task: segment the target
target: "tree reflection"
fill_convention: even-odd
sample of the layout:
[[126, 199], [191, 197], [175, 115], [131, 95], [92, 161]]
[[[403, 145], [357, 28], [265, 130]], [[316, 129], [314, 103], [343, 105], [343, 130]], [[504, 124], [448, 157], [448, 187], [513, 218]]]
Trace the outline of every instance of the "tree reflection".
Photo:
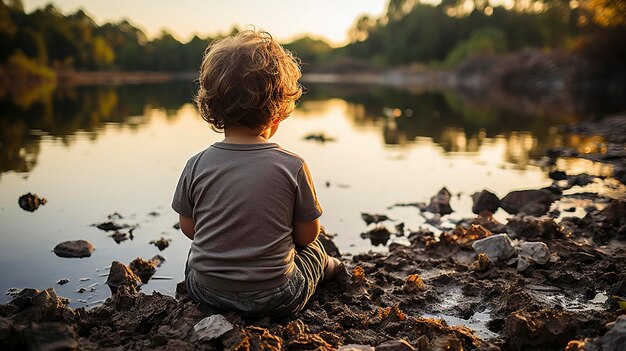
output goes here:
[[543, 155], [545, 149], [559, 145], [558, 133], [550, 127], [574, 123], [582, 120], [589, 115], [616, 112], [625, 107], [625, 103], [617, 104], [613, 100], [605, 104], [587, 104], [586, 100], [565, 96], [547, 101], [540, 98], [533, 99], [527, 96], [512, 96], [500, 91], [484, 91], [480, 94], [460, 91], [439, 91], [421, 87], [411, 87], [397, 88], [380, 86], [312, 84], [308, 86], [309, 92], [304, 98], [309, 101], [324, 100], [331, 96], [341, 98], [349, 103], [347, 111], [356, 125], [380, 126], [385, 143], [389, 145], [403, 145], [422, 137], [429, 138], [447, 153], [477, 153], [487, 138], [503, 138], [506, 142], [504, 159], [522, 170]]
[[71, 144], [75, 133], [80, 131], [87, 132], [95, 140], [98, 136], [98, 130], [107, 124], [118, 124], [138, 128], [146, 122], [141, 118], [139, 124], [134, 116], [143, 116], [146, 108], [164, 109], [167, 118], [172, 119], [183, 105], [190, 101], [193, 84], [186, 82], [178, 82], [169, 84], [147, 85], [68, 87], [52, 88], [45, 86], [35, 87], [25, 90], [23, 95], [18, 91], [0, 92], [0, 173], [9, 171], [28, 172], [35, 167], [40, 149], [40, 142], [43, 137], [52, 137], [67, 145]]
[[[432, 90], [422, 87], [399, 88], [361, 85], [325, 85], [307, 84], [308, 91], [298, 108], [323, 115], [327, 100], [334, 98], [344, 99], [348, 104], [347, 113], [357, 129], [361, 126], [374, 126], [381, 129], [385, 144], [402, 146], [421, 138], [428, 138], [441, 147], [444, 153], [477, 153], [487, 140], [500, 137], [506, 141], [504, 160], [522, 169], [541, 156], [546, 148], [568, 144], [579, 148], [582, 153], [602, 143], [595, 140], [564, 139], [552, 126], [567, 124], [581, 120], [586, 115], [608, 113], [607, 105], [614, 109], [624, 108], [624, 104], [594, 102], [593, 108], [581, 100], [564, 99], [557, 101], [531, 100], [527, 97], [508, 96], [501, 92], [486, 91], [482, 94]], [[0, 173], [9, 171], [28, 172], [36, 165], [42, 137], [54, 138], [69, 146], [76, 132], [86, 132], [95, 140], [104, 125], [113, 124], [138, 129], [148, 123], [146, 111], [154, 108], [163, 110], [168, 120], [173, 121], [182, 106], [190, 102], [196, 87], [190, 81], [165, 84], [144, 85], [64, 87], [56, 88], [45, 87], [25, 91], [23, 96], [15, 92], [0, 92]], [[605, 110], [593, 110], [599, 106]]]

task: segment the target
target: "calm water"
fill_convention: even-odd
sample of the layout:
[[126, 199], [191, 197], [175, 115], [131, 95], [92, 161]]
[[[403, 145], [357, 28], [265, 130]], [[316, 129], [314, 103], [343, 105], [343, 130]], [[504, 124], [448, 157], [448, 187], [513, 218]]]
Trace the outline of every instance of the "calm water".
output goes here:
[[[171, 226], [177, 222], [177, 216], [170, 208], [171, 196], [181, 170], [188, 157], [221, 139], [221, 135], [212, 132], [189, 102], [194, 87], [186, 82], [167, 85], [76, 88], [2, 99], [0, 103], [0, 267], [0, 292], [15, 287], [55, 288], [60, 294], [72, 299], [72, 306], [94, 306], [111, 294], [104, 284], [108, 267], [113, 260], [128, 263], [138, 256], [147, 259], [160, 252], [168, 261], [157, 270], [156, 276], [169, 279], [152, 280], [141, 289], [173, 294], [176, 283], [182, 279], [184, 262], [190, 242]], [[312, 85], [291, 118], [282, 124], [273, 140], [307, 159], [314, 178], [319, 197], [325, 211], [322, 221], [328, 232], [337, 234], [335, 241], [342, 252], [355, 253], [370, 250], [386, 250], [383, 246], [375, 247], [358, 235], [369, 229], [360, 218], [360, 212], [383, 213], [413, 229], [429, 225], [414, 207], [389, 207], [398, 203], [426, 202], [444, 185], [454, 194], [452, 219], [471, 216], [471, 193], [487, 188], [502, 196], [514, 189], [546, 186], [551, 182], [535, 163], [546, 147], [568, 143], [551, 127], [575, 121], [575, 114], [538, 108], [522, 109], [479, 102], [451, 93], [400, 90], [377, 87], [319, 86]], [[138, 226], [132, 239], [118, 244], [104, 232], [91, 225], [108, 220], [106, 216], [116, 212], [125, 217], [120, 222]], [[58, 258], [50, 251], [58, 242], [85, 238], [97, 247], [91, 258], [79, 259]], [[28, 191], [46, 197], [50, 202], [33, 213], [23, 211], [17, 204], [18, 197]], [[170, 247], [161, 252], [148, 242], [161, 237], [172, 239]], [[303, 139], [309, 133], [322, 133], [335, 140], [323, 143]], [[62, 277], [71, 281], [62, 287], [54, 283]], [[91, 287], [93, 291], [75, 293], [81, 287]], [[499, 219], [507, 218], [505, 213], [497, 213]], [[597, 165], [596, 172], [607, 172]], [[1, 303], [10, 298], [2, 294]]]

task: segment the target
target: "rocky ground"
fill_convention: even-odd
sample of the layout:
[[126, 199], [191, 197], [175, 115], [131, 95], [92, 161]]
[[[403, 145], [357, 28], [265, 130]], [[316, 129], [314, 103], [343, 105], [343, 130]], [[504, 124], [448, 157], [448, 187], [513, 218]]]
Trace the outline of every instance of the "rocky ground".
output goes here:
[[[113, 264], [108, 282], [118, 291], [101, 306], [89, 310], [67, 308], [67, 300], [56, 295], [53, 289], [44, 290], [24, 289], [9, 303], [0, 306], [0, 349], [13, 350], [31, 349], [42, 350], [78, 349], [251, 350], [496, 350], [624, 350], [626, 346], [626, 259], [626, 207], [624, 185], [614, 178], [601, 178], [591, 175], [569, 175], [561, 170], [549, 169], [554, 182], [551, 187], [512, 192], [500, 200], [487, 190], [473, 196], [475, 217], [456, 223], [456, 228], [436, 233], [423, 229], [411, 231], [399, 226], [394, 234], [384, 227], [384, 215], [363, 215], [366, 222], [382, 222], [365, 237], [383, 241], [391, 235], [406, 236], [410, 245], [391, 244], [388, 253], [369, 253], [342, 258], [330, 240], [326, 242], [328, 251], [343, 259], [348, 271], [341, 279], [321, 287], [302, 313], [283, 320], [248, 320], [232, 313], [223, 313], [224, 318], [189, 299], [180, 283], [176, 297], [138, 292], [136, 283], [150, 278], [151, 267], [159, 263], [158, 257], [126, 266], [118, 262]], [[449, 193], [444, 188], [427, 204], [414, 204], [422, 210], [441, 217], [449, 212]], [[610, 148], [598, 157], [618, 165], [623, 164], [624, 141], [611, 141]], [[501, 207], [512, 215], [507, 223], [498, 223], [490, 214]], [[547, 158], [572, 157], [571, 150], [561, 149], [549, 152]], [[587, 191], [589, 185], [595, 188], [611, 188], [611, 195]], [[600, 134], [598, 126], [579, 126]]]

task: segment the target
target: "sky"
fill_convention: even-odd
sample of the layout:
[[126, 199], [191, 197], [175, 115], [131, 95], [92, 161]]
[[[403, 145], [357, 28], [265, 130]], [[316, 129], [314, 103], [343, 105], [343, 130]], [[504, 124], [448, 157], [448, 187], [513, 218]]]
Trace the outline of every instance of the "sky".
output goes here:
[[51, 3], [64, 14], [74, 13], [77, 9], [82, 9], [99, 24], [127, 19], [136, 26], [140, 27], [150, 38], [156, 37], [164, 29], [171, 33], [180, 40], [185, 42], [192, 38], [195, 33], [202, 37], [229, 32], [236, 25], [241, 29], [251, 25], [267, 31], [281, 42], [287, 42], [306, 34], [327, 40], [333, 45], [338, 46], [348, 42], [348, 31], [358, 17], [365, 14], [376, 18], [384, 13], [388, 0], [176, 0], [36, 0], [22, 0], [27, 13]]

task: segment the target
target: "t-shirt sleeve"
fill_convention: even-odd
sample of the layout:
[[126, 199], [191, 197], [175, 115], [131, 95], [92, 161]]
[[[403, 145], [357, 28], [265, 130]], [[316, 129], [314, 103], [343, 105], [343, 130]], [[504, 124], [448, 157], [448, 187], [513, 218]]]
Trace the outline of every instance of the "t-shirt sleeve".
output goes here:
[[315, 190], [311, 174], [306, 164], [303, 161], [303, 165], [299, 171], [297, 177], [297, 190], [294, 214], [294, 219], [300, 221], [311, 221], [320, 217], [323, 211], [318, 201]]
[[182, 172], [175, 190], [172, 202], [172, 209], [181, 215], [192, 218], [193, 204], [191, 199], [190, 188], [190, 166], [191, 162], [188, 162]]

